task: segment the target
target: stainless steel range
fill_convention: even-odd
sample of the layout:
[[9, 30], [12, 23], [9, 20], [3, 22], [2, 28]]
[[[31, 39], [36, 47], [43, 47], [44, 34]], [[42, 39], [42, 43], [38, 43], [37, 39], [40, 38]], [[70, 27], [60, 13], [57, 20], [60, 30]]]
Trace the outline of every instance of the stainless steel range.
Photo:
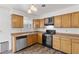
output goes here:
[[43, 41], [42, 41], [44, 46], [50, 47], [51, 49], [52, 45], [53, 41], [52, 42], [53, 38], [54, 33], [55, 35], [55, 30], [46, 30], [46, 31], [43, 35]]

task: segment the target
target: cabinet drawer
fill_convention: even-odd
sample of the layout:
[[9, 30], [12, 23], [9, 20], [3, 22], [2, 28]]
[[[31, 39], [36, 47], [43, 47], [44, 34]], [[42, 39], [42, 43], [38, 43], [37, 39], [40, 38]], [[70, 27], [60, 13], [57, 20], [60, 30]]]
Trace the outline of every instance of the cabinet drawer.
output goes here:
[[74, 38], [73, 37], [72, 42], [77, 43], [79, 43], [79, 38]]
[[71, 37], [67, 36], [61, 36], [61, 38], [62, 40], [71, 41]]

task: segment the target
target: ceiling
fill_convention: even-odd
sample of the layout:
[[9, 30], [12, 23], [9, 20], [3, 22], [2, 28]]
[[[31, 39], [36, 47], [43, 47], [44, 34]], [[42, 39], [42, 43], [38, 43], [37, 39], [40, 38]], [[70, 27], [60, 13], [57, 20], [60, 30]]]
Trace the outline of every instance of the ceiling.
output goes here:
[[[40, 15], [50, 12], [55, 12], [55, 11], [63, 9], [76, 5], [77, 4], [46, 4], [46, 7], [41, 7], [41, 4], [35, 4], [36, 8], [37, 6], [38, 11], [31, 14], [32, 15]], [[31, 4], [0, 4], [0, 6], [11, 8], [21, 11], [22, 11], [28, 14], [27, 11]]]

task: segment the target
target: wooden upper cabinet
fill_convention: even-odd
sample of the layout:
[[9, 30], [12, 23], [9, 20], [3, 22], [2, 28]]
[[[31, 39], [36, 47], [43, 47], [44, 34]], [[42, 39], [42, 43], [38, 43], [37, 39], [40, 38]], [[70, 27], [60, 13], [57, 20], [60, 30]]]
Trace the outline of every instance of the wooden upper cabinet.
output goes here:
[[12, 14], [12, 21], [11, 19], [12, 23], [11, 21], [12, 25], [12, 28], [23, 28], [23, 16]]
[[40, 21], [35, 19], [33, 21], [33, 27], [35, 28], [39, 28], [40, 26]]
[[66, 15], [62, 15], [62, 28], [70, 28], [71, 26], [71, 14], [64, 14]]
[[74, 12], [76, 13], [72, 13], [72, 25], [71, 23], [72, 27], [73, 28], [79, 28], [79, 12]]
[[44, 26], [44, 19], [35, 19], [34, 18], [33, 23], [34, 28], [43, 28]]
[[44, 28], [44, 19], [40, 19], [40, 28]]
[[55, 16], [54, 19], [54, 24], [55, 28], [60, 28], [61, 26], [61, 20], [62, 22], [61, 16]]

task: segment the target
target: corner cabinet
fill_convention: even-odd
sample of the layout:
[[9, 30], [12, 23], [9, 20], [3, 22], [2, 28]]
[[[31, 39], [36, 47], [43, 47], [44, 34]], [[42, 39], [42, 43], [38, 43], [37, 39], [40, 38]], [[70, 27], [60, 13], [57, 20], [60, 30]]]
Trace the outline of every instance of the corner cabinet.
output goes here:
[[42, 35], [43, 33], [42, 32], [38, 32], [38, 43], [42, 44]]
[[23, 28], [23, 16], [12, 14], [12, 20], [11, 18], [12, 28]]

